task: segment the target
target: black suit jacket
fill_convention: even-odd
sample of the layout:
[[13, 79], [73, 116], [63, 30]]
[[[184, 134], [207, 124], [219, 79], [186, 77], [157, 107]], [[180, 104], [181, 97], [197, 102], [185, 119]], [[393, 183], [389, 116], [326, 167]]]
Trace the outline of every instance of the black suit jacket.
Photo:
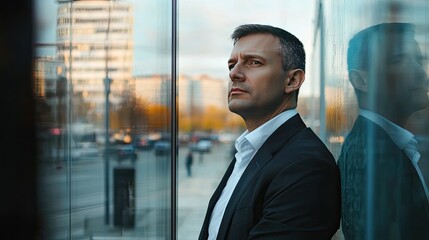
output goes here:
[[425, 195], [424, 190], [417, 173], [410, 160], [403, 151], [398, 148], [386, 132], [380, 127], [365, 117], [359, 116], [344, 143], [338, 162], [341, 175], [342, 205], [342, 230], [346, 240], [363, 239], [409, 239], [418, 240], [429, 239], [429, 205]]
[[[340, 186], [339, 171], [332, 155], [323, 143], [312, 130], [306, 127], [299, 115], [295, 115], [281, 126], [267, 139], [250, 162], [239, 181], [227, 205], [220, 227], [217, 239], [239, 240], [244, 239], [297, 239], [301, 240], [330, 239], [339, 227], [340, 211]], [[234, 167], [235, 158], [231, 163], [209, 203], [207, 213], [199, 236], [200, 240], [207, 239], [209, 222], [212, 211]]]

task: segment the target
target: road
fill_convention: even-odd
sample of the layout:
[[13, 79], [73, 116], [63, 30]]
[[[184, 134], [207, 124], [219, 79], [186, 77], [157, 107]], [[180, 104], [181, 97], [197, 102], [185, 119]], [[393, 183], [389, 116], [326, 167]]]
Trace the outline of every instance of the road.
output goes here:
[[[71, 236], [75, 239], [89, 239], [101, 236], [107, 237], [111, 236], [116, 239], [120, 239], [126, 236], [135, 239], [165, 239], [166, 233], [169, 227], [170, 183], [169, 156], [155, 156], [154, 151], [139, 151], [137, 161], [133, 164], [129, 161], [118, 162], [110, 158], [109, 179], [109, 209], [110, 215], [109, 224], [105, 224], [105, 208], [106, 204], [104, 158], [97, 157], [75, 160], [69, 163], [64, 161], [59, 164], [48, 163], [41, 164], [39, 174], [39, 208], [43, 217], [44, 239], [55, 240], [67, 239]], [[177, 159], [178, 191], [178, 240], [196, 239], [198, 234], [209, 198], [231, 159], [230, 152], [230, 145], [214, 145], [212, 152], [202, 155], [194, 153], [193, 175], [188, 178], [184, 162], [187, 148], [180, 148]], [[135, 171], [136, 190], [135, 197], [136, 212], [135, 219], [135, 227], [130, 229], [113, 227], [113, 170], [122, 167], [133, 167]]]

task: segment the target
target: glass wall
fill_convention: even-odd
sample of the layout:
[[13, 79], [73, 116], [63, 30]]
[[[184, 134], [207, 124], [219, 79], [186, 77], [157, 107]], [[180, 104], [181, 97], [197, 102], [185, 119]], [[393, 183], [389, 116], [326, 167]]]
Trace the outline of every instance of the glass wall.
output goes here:
[[41, 239], [120, 239], [126, 237], [134, 239], [170, 239], [173, 233], [171, 220], [175, 211], [172, 194], [176, 189], [173, 184], [172, 164], [175, 158], [175, 149], [174, 98], [171, 92], [175, 85], [173, 45], [173, 10], [172, 1], [35, 1], [36, 23], [35, 55], [33, 62], [33, 71], [35, 86], [38, 157], [38, 207], [41, 218]]
[[[229, 111], [227, 106], [228, 60], [232, 46], [230, 35], [239, 24], [262, 23], [284, 28], [302, 40], [307, 54], [306, 79], [300, 91], [298, 109], [306, 124], [313, 129], [333, 153], [341, 170], [342, 192], [342, 227], [333, 239], [425, 239], [429, 234], [429, 212], [427, 187], [429, 178], [428, 73], [429, 29], [428, 4], [426, 0], [341, 1], [325, 0], [302, 0], [299, 4], [291, 1], [273, 0], [264, 3], [226, 0], [208, 1], [130, 0], [104, 1], [35, 0], [34, 5], [34, 33], [32, 66], [31, 70], [35, 110], [37, 157], [37, 199], [41, 239], [197, 239], [209, 199], [234, 155], [234, 141], [245, 129], [242, 119]], [[420, 154], [407, 156], [406, 144], [415, 135]]]
[[[268, 24], [286, 29], [292, 32], [304, 42], [309, 59], [312, 51], [311, 44], [314, 27], [313, 22], [316, 2], [312, 0], [305, 0], [298, 4], [293, 1], [271, 0], [263, 2], [255, 1], [241, 1], [219, 0], [213, 1], [188, 0], [179, 2], [178, 23], [178, 56], [179, 76], [178, 80], [179, 138], [180, 144], [177, 169], [178, 173], [178, 227], [177, 238], [183, 240], [194, 240], [198, 238], [210, 198], [235, 154], [234, 144], [236, 139], [246, 129], [243, 120], [237, 115], [229, 111], [227, 104], [227, 84], [231, 81], [229, 77], [228, 62], [233, 46], [233, 42], [230, 37], [235, 28], [241, 24], [250, 23], [257, 23]], [[313, 106], [316, 101], [311, 94], [315, 80], [308, 71], [308, 76], [300, 93], [299, 108], [305, 121], [313, 125], [317, 124], [318, 114], [313, 114], [318, 106]], [[188, 171], [186, 164], [188, 151], [193, 155], [193, 162]]]
[[[428, 75], [429, 18], [427, 13], [429, 6], [427, 1], [329, 1], [319, 1], [318, 18], [314, 45], [317, 53], [312, 60], [319, 66], [321, 106], [320, 119], [325, 128], [320, 134], [337, 158], [341, 173], [342, 205], [341, 239], [425, 239], [429, 236], [428, 199], [427, 185], [429, 177], [428, 158]], [[417, 141], [419, 153], [409, 150], [408, 143], [414, 136]]]
[[[38, 178], [38, 201], [41, 220], [41, 232], [44, 239], [98, 238], [117, 239], [124, 237], [140, 239], [197, 239], [209, 199], [234, 155], [233, 141], [244, 131], [243, 120], [228, 111], [226, 100], [228, 77], [227, 61], [232, 47], [231, 33], [238, 24], [253, 22], [270, 24], [285, 28], [293, 32], [309, 45], [312, 26], [309, 16], [313, 16], [315, 4], [310, 0], [306, 6], [291, 5], [280, 1], [273, 1], [265, 7], [220, 1], [205, 2], [201, 1], [63, 1], [35, 1], [35, 55], [33, 62], [37, 116]], [[311, 99], [303, 97], [302, 111], [306, 117], [314, 113]], [[308, 16], [296, 14], [304, 9]], [[308, 95], [309, 90], [302, 90], [302, 96]], [[287, 22], [298, 21], [301, 27]], [[173, 13], [178, 8], [178, 16]]]

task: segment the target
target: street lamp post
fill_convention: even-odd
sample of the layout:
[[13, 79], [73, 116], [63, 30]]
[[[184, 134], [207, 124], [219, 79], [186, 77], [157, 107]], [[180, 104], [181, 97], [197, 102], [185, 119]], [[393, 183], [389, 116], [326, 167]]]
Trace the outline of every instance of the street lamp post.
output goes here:
[[108, 225], [110, 221], [109, 220], [110, 215], [109, 208], [110, 203], [109, 198], [109, 192], [110, 194], [109, 187], [109, 155], [108, 151], [109, 147], [109, 101], [110, 87], [112, 80], [109, 76], [108, 59], [109, 53], [108, 55], [109, 47], [108, 43], [110, 28], [110, 22], [111, 6], [109, 3], [107, 21], [106, 40], [104, 48], [105, 52], [105, 76], [104, 80], [105, 92], [105, 107], [106, 105], [105, 114], [105, 224]]
[[109, 208], [110, 203], [109, 200], [109, 151], [108, 153], [109, 145], [109, 102], [110, 86], [112, 81], [109, 77], [104, 78], [105, 96], [105, 145], [104, 154], [105, 160], [105, 193], [105, 224], [109, 224], [109, 215], [110, 217]]

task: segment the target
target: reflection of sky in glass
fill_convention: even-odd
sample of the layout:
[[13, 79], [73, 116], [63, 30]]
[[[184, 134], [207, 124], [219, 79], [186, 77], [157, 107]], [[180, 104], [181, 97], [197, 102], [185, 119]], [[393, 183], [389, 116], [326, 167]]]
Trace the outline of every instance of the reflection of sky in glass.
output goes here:
[[[226, 63], [232, 47], [230, 36], [234, 28], [240, 24], [249, 23], [260, 23], [274, 25], [290, 31], [303, 41], [307, 52], [307, 57], [311, 56], [312, 35], [314, 30], [315, 5], [317, 1], [313, 0], [292, 1], [272, 0], [262, 2], [256, 1], [234, 1], [224, 0], [210, 1], [190, 0], [182, 1], [178, 0], [178, 26], [179, 72], [187, 74], [208, 74], [215, 77], [227, 78], [228, 74]], [[166, 41], [165, 37], [170, 31], [169, 25], [171, 21], [169, 14], [171, 12], [170, 1], [157, 1], [129, 0], [128, 2], [134, 3], [134, 63], [134, 75], [160, 73], [156, 66], [156, 62], [164, 54], [170, 55], [170, 52], [163, 49], [166, 44], [159, 44]], [[35, 15], [36, 21], [36, 37], [38, 43], [53, 43], [57, 40], [55, 36], [56, 22], [56, 9], [58, 5], [55, 0], [35, 0], [36, 11]], [[37, 55], [55, 55], [54, 47], [37, 49]]]

